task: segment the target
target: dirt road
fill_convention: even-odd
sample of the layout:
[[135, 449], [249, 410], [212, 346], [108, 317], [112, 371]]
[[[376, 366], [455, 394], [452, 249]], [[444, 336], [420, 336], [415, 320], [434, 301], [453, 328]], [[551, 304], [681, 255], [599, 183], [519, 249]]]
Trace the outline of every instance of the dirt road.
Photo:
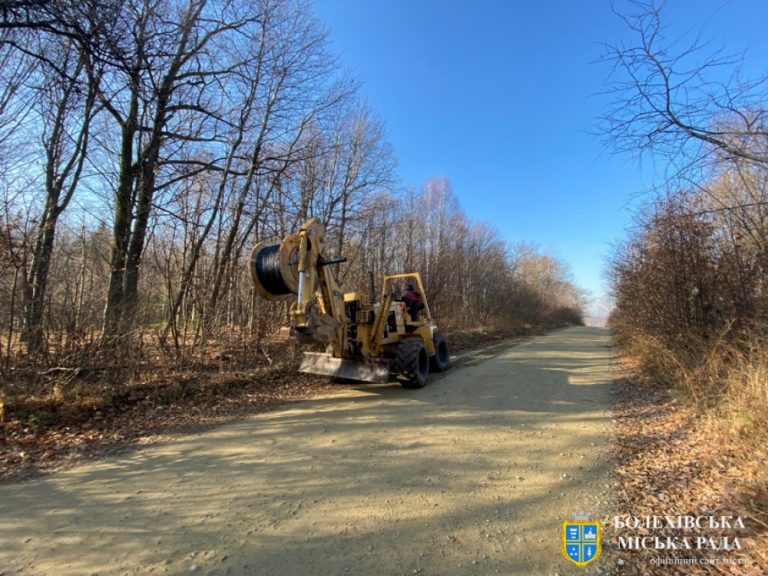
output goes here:
[[430, 575], [598, 573], [601, 559], [585, 571], [569, 565], [560, 555], [559, 524], [574, 511], [590, 511], [599, 517], [608, 499], [609, 394], [612, 362], [605, 329], [571, 328], [478, 358], [437, 377], [423, 390], [411, 391], [392, 385], [342, 388], [330, 395], [305, 401], [200, 434], [32, 481], [0, 487], [0, 573], [34, 575], [190, 574], [277, 575]]

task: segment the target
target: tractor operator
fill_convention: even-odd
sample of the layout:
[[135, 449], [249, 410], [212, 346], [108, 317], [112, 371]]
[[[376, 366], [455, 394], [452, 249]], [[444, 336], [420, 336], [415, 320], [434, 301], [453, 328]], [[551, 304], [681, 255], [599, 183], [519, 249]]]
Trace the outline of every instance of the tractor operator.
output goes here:
[[413, 285], [409, 283], [406, 287], [406, 292], [402, 299], [402, 300], [406, 305], [408, 312], [414, 322], [415, 320], [416, 322], [418, 313], [424, 308], [424, 304], [421, 295], [415, 290]]

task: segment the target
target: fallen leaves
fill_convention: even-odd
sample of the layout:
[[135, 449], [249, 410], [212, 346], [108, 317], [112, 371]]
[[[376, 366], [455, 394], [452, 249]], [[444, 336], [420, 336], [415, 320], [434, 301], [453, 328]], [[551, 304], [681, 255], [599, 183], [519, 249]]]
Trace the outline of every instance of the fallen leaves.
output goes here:
[[[631, 575], [689, 574], [760, 575], [768, 573], [768, 469], [765, 453], [735, 439], [712, 415], [702, 415], [673, 400], [663, 388], [633, 375], [617, 384], [617, 401], [614, 408], [614, 441], [613, 450], [620, 487], [617, 514], [637, 517], [667, 515], [742, 516], [746, 528], [738, 533], [743, 549], [727, 551], [669, 550], [618, 550], [618, 556], [622, 562], [617, 573]], [[662, 557], [691, 557], [717, 558], [722, 562], [679, 567], [651, 564], [652, 559]], [[653, 535], [666, 536], [675, 535], [656, 530]]]
[[34, 413], [8, 419], [0, 425], [0, 481], [14, 481], [120, 451], [138, 444], [151, 444], [158, 438], [225, 422], [250, 413], [269, 409], [283, 402], [296, 400], [318, 394], [331, 385], [327, 380], [298, 374], [293, 366], [284, 365], [258, 369], [250, 372], [243, 371], [184, 374], [173, 375], [164, 370], [155, 380], [148, 374], [145, 383], [133, 386], [103, 402], [95, 409], [85, 401], [78, 412], [74, 406], [46, 405], [46, 424], [42, 426]]

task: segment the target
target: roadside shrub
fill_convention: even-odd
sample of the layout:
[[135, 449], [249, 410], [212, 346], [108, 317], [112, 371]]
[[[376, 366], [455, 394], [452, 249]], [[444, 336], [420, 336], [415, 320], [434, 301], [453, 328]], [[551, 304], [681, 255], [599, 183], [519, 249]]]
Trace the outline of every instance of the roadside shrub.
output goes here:
[[616, 307], [608, 320], [616, 340], [626, 354], [636, 359], [643, 370], [656, 380], [676, 389], [682, 397], [702, 410], [715, 408], [741, 429], [762, 435], [768, 428], [767, 367], [768, 313], [768, 228], [768, 202], [741, 203], [735, 183], [721, 176], [712, 185], [693, 192], [679, 191], [654, 200], [639, 214], [637, 226], [615, 253], [609, 271]]
[[566, 326], [571, 325], [580, 326], [584, 325], [583, 315], [581, 310], [573, 307], [565, 306], [554, 309], [550, 315], [550, 323], [557, 326]]
[[721, 410], [731, 424], [733, 430], [743, 438], [762, 444], [768, 437], [768, 342], [763, 338], [752, 337], [749, 341], [744, 343], [732, 354], [725, 382], [727, 386]]

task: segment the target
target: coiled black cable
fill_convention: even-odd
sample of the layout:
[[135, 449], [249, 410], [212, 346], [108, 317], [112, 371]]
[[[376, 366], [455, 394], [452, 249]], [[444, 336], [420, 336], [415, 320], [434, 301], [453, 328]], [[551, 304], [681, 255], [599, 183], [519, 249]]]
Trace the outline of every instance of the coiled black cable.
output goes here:
[[276, 296], [285, 295], [291, 293], [283, 278], [280, 267], [280, 244], [275, 244], [261, 248], [257, 253], [253, 265], [259, 281], [264, 289]]

